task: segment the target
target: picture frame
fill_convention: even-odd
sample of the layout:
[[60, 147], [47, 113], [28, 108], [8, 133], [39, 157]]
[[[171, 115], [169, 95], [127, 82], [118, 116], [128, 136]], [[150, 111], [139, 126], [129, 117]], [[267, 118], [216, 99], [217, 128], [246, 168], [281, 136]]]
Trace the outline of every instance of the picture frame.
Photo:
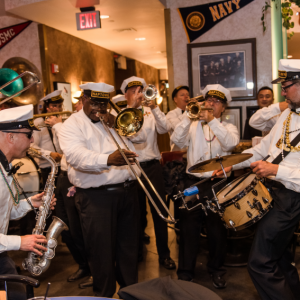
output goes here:
[[73, 110], [72, 101], [71, 84], [67, 82], [53, 82], [54, 90], [62, 90], [62, 94], [60, 95], [64, 98], [63, 107], [63, 111], [68, 111], [72, 112]]
[[256, 111], [260, 109], [259, 106], [247, 106], [246, 109], [246, 113], [247, 119], [251, 118], [251, 117], [255, 112], [256, 114]]
[[240, 138], [242, 138], [243, 132], [242, 133], [243, 128], [242, 111], [242, 106], [228, 106], [222, 114], [221, 119], [221, 120], [234, 125], [237, 127], [238, 131], [240, 134]]
[[200, 95], [205, 86], [209, 84], [220, 84], [231, 91], [232, 101], [251, 100], [255, 100], [257, 87], [256, 60], [256, 38], [246, 39], [190, 44], [187, 45], [188, 63], [188, 72], [190, 95], [193, 97]]

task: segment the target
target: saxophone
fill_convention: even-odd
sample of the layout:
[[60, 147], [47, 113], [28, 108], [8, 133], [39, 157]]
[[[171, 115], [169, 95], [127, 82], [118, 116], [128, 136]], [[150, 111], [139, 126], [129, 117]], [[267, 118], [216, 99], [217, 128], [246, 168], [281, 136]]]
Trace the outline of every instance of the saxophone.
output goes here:
[[[39, 276], [49, 268], [51, 261], [55, 255], [55, 249], [57, 245], [57, 239], [60, 234], [63, 230], [68, 230], [68, 226], [60, 219], [54, 216], [53, 215], [53, 220], [47, 231], [46, 237], [47, 241], [47, 246], [46, 244], [47, 251], [40, 256], [33, 252], [29, 252], [27, 258], [25, 258], [22, 264], [24, 269], [29, 271], [31, 275], [35, 276]], [[46, 221], [47, 217], [51, 215], [50, 205], [54, 190], [55, 186], [55, 176], [57, 172], [56, 162], [49, 156], [43, 156], [40, 152], [33, 148], [28, 149], [29, 154], [35, 157], [46, 159], [51, 165], [51, 171], [48, 177], [44, 190], [43, 203], [39, 208], [36, 217], [36, 224], [34, 228], [32, 234], [43, 235], [45, 231]]]

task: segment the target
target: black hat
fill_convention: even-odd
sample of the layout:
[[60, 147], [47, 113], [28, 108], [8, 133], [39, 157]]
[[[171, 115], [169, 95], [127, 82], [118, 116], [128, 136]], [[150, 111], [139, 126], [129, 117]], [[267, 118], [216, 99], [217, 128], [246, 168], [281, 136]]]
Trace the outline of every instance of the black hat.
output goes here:
[[189, 87], [187, 86], [179, 86], [175, 88], [172, 93], [172, 97], [173, 101], [179, 91], [182, 89], [184, 89], [188, 91], [189, 93]]

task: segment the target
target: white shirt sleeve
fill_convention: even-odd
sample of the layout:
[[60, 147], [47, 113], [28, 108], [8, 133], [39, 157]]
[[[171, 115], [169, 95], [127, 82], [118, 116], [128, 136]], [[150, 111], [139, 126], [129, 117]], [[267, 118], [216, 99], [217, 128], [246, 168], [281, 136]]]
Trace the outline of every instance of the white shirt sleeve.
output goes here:
[[173, 133], [170, 138], [172, 142], [176, 144], [179, 148], [183, 148], [188, 146], [189, 145], [190, 135], [189, 131], [192, 123], [191, 119], [187, 116], [186, 111], [182, 120], [175, 128]]
[[145, 129], [142, 127], [137, 133], [129, 137], [126, 137], [133, 143], [140, 144], [146, 142], [147, 138], [147, 135]]
[[21, 200], [19, 204], [20, 205], [15, 206], [15, 205], [13, 206], [10, 214], [10, 220], [18, 220], [20, 219], [28, 213], [32, 209], [27, 200]]
[[279, 107], [279, 103], [275, 103], [267, 107], [260, 109], [255, 113], [252, 116], [249, 121], [249, 125], [254, 128], [261, 131], [270, 131], [273, 127], [277, 121], [281, 112], [280, 108]]
[[166, 117], [169, 122], [169, 126], [170, 125], [172, 130], [174, 130], [177, 125], [181, 122], [184, 116], [184, 114], [182, 114], [178, 116], [176, 114], [174, 111], [171, 111], [167, 113]]
[[159, 107], [157, 106], [156, 108], [152, 110], [152, 112], [155, 118], [156, 122], [155, 127], [156, 125], [156, 129], [159, 134], [164, 134], [168, 132], [172, 129], [171, 126], [170, 122], [168, 122], [168, 121], [165, 114], [161, 111]]
[[10, 235], [0, 234], [0, 253], [7, 251], [18, 250], [20, 249], [21, 243], [21, 237], [19, 236]]
[[214, 133], [214, 134], [217, 138], [218, 139], [222, 149], [222, 151], [227, 152], [231, 152], [239, 142], [239, 133], [237, 127], [229, 123], [226, 124], [226, 127], [218, 120], [215, 118], [207, 124], [209, 125], [209, 126]]
[[[42, 155], [47, 155], [49, 156], [51, 152], [50, 150], [47, 150], [40, 147], [41, 145], [42, 132], [40, 131], [35, 131], [37, 130], [33, 131], [33, 135], [34, 141], [35, 142], [31, 143], [30, 147], [32, 147], [40, 151]], [[41, 120], [37, 119], [34, 122], [35, 126], [39, 127], [37, 126], [43, 125], [43, 121], [42, 123]]]

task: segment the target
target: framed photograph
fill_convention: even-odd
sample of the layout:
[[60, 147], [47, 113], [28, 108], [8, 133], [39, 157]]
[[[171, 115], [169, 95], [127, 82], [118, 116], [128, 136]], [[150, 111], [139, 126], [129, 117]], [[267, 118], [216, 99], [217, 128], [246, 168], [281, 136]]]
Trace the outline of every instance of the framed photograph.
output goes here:
[[240, 134], [240, 138], [242, 138], [242, 130], [243, 126], [242, 119], [242, 108], [241, 106], [231, 107], [228, 106], [224, 112], [222, 114], [222, 118], [221, 116], [222, 121], [224, 121], [228, 123], [230, 123], [236, 126]]
[[247, 106], [246, 109], [246, 113], [247, 119], [250, 118], [251, 118], [251, 117], [259, 108], [259, 106]]
[[60, 95], [64, 98], [63, 107], [63, 111], [73, 111], [72, 104], [71, 85], [70, 83], [64, 82], [53, 82], [54, 88], [54, 90], [62, 90], [62, 94]]
[[188, 61], [189, 83], [191, 96], [194, 97], [201, 94], [200, 92], [209, 84], [220, 84], [230, 90], [233, 100], [255, 100], [256, 98], [257, 81], [256, 76], [256, 39], [245, 39], [241, 40], [237, 40], [193, 44], [188, 44]]

